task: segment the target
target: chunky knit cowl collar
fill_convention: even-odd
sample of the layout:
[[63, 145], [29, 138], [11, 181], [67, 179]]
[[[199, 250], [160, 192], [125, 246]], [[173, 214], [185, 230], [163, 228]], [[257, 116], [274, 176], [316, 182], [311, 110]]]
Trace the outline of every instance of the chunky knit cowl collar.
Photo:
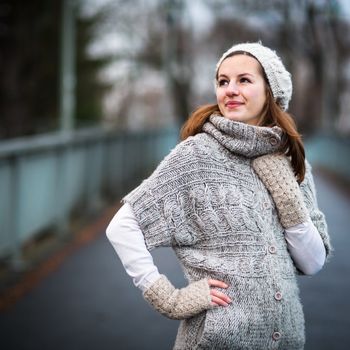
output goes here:
[[202, 130], [206, 133], [210, 135], [215, 139], [223, 146], [231, 152], [251, 158], [266, 154], [277, 152], [281, 149], [283, 133], [282, 129], [276, 126], [271, 128], [267, 127], [254, 126], [240, 122], [233, 121], [218, 115], [213, 114], [203, 126]]

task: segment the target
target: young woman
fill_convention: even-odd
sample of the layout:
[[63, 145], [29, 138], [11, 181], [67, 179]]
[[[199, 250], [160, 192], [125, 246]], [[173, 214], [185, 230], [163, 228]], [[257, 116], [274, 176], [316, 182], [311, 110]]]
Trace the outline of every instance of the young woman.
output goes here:
[[[124, 198], [124, 204], [107, 227], [107, 235], [136, 286], [142, 289], [144, 298], [157, 310], [168, 317], [181, 320], [174, 349], [294, 349], [304, 349], [304, 318], [296, 278], [297, 274], [314, 274], [321, 269], [331, 249], [324, 216], [318, 208], [310, 165], [305, 160], [303, 145], [292, 118], [286, 113], [292, 92], [291, 77], [275, 52], [259, 43], [245, 43], [233, 46], [223, 54], [216, 67], [216, 104], [201, 107], [191, 115], [182, 130], [182, 140], [160, 164], [153, 174], [138, 187]], [[177, 290], [164, 275], [160, 275], [148, 251], [160, 246], [172, 246], [188, 278], [188, 286]]]

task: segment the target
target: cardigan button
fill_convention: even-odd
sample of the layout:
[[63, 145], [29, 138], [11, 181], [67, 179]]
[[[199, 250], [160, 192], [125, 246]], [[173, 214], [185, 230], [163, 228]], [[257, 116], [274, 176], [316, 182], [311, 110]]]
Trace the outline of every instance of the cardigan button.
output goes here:
[[272, 254], [275, 254], [277, 250], [275, 246], [273, 245], [272, 245], [268, 247], [268, 251]]
[[282, 293], [278, 291], [274, 294], [276, 295], [274, 296], [277, 301], [280, 301], [282, 298]]
[[278, 142], [276, 138], [275, 137], [271, 137], [269, 140], [271, 145], [275, 146], [277, 143]]
[[270, 203], [268, 202], [263, 202], [263, 209], [264, 209], [266, 210], [270, 208]]
[[275, 332], [274, 332], [272, 336], [273, 340], [277, 341], [280, 340], [281, 336], [281, 333], [277, 331]]

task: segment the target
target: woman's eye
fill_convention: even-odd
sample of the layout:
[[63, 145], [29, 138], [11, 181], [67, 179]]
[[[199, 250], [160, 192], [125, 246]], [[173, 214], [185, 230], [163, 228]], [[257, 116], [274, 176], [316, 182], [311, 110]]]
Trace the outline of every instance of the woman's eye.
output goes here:
[[218, 86], [224, 86], [228, 84], [228, 81], [225, 79], [220, 79], [218, 82]]
[[250, 83], [251, 82], [250, 79], [246, 78], [247, 77], [242, 77], [240, 80], [241, 83]]

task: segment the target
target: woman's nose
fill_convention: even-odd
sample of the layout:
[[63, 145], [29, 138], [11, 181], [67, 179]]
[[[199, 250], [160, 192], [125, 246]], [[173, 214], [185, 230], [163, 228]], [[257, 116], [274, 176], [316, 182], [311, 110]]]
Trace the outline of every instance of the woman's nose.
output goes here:
[[233, 82], [229, 82], [231, 83], [227, 86], [226, 93], [229, 96], [237, 95], [239, 94], [239, 90], [237, 84]]

